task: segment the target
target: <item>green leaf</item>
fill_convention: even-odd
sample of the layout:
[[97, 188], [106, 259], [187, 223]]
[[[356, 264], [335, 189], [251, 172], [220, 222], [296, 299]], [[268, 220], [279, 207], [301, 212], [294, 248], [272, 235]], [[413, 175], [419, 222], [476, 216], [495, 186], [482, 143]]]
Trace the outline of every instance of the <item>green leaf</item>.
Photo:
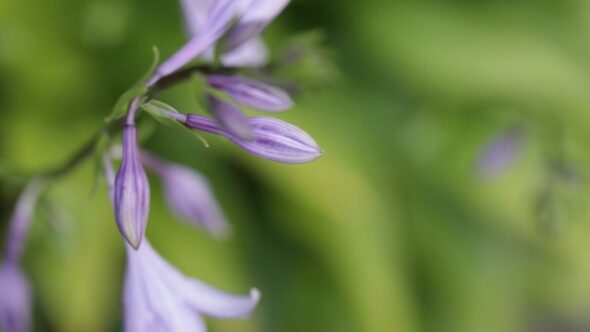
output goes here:
[[117, 101], [111, 113], [105, 120], [105, 122], [110, 122], [118, 119], [122, 117], [126, 114], [128, 107], [129, 103], [135, 98], [144, 94], [148, 92], [148, 88], [144, 86], [135, 86], [130, 89], [123, 94]]
[[160, 54], [159, 50], [157, 46], [153, 46], [152, 48], [153, 56], [152, 64], [150, 66], [148, 70], [137, 85], [140, 86], [144, 86], [145, 84], [151, 77], [157, 68], [159, 64], [160, 60]]
[[143, 110], [152, 116], [154, 119], [163, 124], [171, 126], [175, 126], [182, 125], [177, 121], [171, 118], [168, 114], [174, 113], [177, 114], [181, 114], [172, 107], [164, 103], [154, 100], [141, 106], [142, 110]]
[[163, 124], [176, 127], [181, 128], [189, 133], [194, 137], [198, 139], [203, 143], [205, 147], [209, 148], [209, 145], [205, 138], [196, 131], [190, 129], [186, 127], [181, 123], [171, 118], [166, 114], [182, 114], [175, 109], [171, 106], [167, 104], [157, 100], [153, 100], [148, 103], [142, 105], [142, 110], [149, 114], [157, 121]]

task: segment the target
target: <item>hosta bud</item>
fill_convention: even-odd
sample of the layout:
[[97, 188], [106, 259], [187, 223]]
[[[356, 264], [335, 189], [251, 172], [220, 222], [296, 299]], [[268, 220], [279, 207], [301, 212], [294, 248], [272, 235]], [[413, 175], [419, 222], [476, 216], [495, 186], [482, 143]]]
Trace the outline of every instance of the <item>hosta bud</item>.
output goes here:
[[123, 131], [123, 149], [122, 162], [118, 173], [115, 180], [115, 186], [114, 195], [115, 215], [118, 227], [125, 240], [135, 249], [139, 248], [143, 239], [148, 220], [150, 200], [150, 189], [147, 177], [139, 158], [140, 158], [137, 143], [137, 128], [133, 125], [126, 125]]
[[148, 82], [149, 86], [153, 84], [161, 78], [174, 72], [186, 65], [199, 56], [208, 51], [227, 30], [230, 26], [237, 14], [235, 0], [216, 0], [212, 6], [209, 14], [206, 19], [202, 24], [200, 31], [194, 36], [179, 50], [167, 60], [162, 63]]
[[227, 93], [233, 99], [242, 105], [263, 111], [274, 112], [284, 111], [292, 107], [293, 103], [290, 97], [286, 92], [282, 90], [257, 81], [238, 76], [230, 76], [212, 75], [208, 77], [208, 85]]
[[30, 289], [28, 282], [25, 276], [18, 265], [13, 261], [9, 261], [0, 266], [0, 331], [9, 332], [27, 332], [31, 330]]
[[189, 128], [212, 133], [224, 136], [231, 140], [247, 152], [269, 160], [283, 163], [296, 164], [304, 163], [312, 161], [321, 156], [322, 152], [317, 143], [306, 133], [302, 130], [286, 122], [277, 119], [266, 117], [257, 117], [249, 118], [248, 122], [254, 133], [254, 139], [249, 141], [241, 140], [224, 131], [218, 124], [211, 120], [201, 116], [189, 114], [184, 124]]
[[165, 199], [169, 207], [180, 219], [200, 228], [204, 229], [213, 235], [219, 238], [225, 237], [230, 230], [229, 226], [214, 195], [210, 185], [206, 178], [194, 170], [183, 166], [165, 161], [147, 152], [142, 152], [142, 161], [146, 167], [150, 169], [154, 172], [161, 178], [164, 188]]
[[253, 139], [253, 134], [248, 122], [247, 118], [237, 107], [230, 103], [213, 96], [209, 94], [208, 98], [209, 108], [211, 113], [219, 124], [224, 130], [232, 135], [241, 139], [248, 140]]

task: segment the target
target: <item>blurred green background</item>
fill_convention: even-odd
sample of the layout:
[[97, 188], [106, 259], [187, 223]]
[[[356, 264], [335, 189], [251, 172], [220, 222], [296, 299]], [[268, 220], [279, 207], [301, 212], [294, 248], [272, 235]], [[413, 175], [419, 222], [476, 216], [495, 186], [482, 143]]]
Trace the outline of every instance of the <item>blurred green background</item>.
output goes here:
[[[253, 319], [242, 321], [209, 320], [210, 331], [332, 332], [575, 332], [590, 331], [590, 236], [588, 179], [590, 135], [590, 3], [586, 0], [295, 0], [265, 35], [273, 51], [280, 50], [294, 35], [311, 30], [321, 31], [338, 72], [320, 87], [308, 89], [292, 112], [279, 116], [307, 130], [325, 150], [325, 156], [310, 165], [290, 166], [258, 160], [218, 137], [208, 136], [209, 149], [183, 132], [159, 125], [144, 145], [165, 157], [193, 167], [208, 176], [236, 232], [230, 241], [219, 242], [174, 220], [160, 198], [160, 184], [153, 178], [153, 204], [148, 235], [155, 247], [181, 270], [225, 290], [242, 293], [256, 285], [264, 297]], [[23, 178], [17, 177], [60, 164], [98, 129], [119, 95], [134, 83], [151, 63], [151, 47], [156, 44], [167, 57], [185, 41], [176, 1], [138, 0], [0, 0], [0, 219], [6, 222]], [[122, 309], [120, 297], [125, 260], [122, 242], [114, 223], [103, 185], [93, 194], [93, 167], [91, 162], [51, 186], [38, 212], [25, 257], [25, 267], [34, 286], [37, 331], [121, 331]], [[492, 144], [516, 127], [519, 139], [512, 156], [493, 175], [482, 171], [481, 162]], [[167, 93], [161, 98], [184, 112], [195, 112], [194, 91], [185, 86]]]

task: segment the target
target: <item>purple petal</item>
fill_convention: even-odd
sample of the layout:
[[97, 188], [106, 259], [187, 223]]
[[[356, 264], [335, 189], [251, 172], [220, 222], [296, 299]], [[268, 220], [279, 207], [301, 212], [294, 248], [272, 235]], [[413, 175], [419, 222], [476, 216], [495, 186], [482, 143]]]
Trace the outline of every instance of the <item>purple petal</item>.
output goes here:
[[128, 265], [125, 283], [125, 291], [124, 295], [126, 332], [145, 331], [164, 331], [169, 332], [194, 331], [198, 332], [205, 331], [205, 326], [199, 314], [206, 314], [217, 317], [226, 318], [242, 317], [252, 312], [258, 302], [259, 294], [254, 290], [250, 296], [236, 296], [216, 290], [196, 280], [187, 278], [166, 261], [152, 247], [147, 240], [138, 251], [127, 249]]
[[212, 4], [212, 0], [180, 0], [181, 4], [185, 23], [190, 37], [193, 37], [197, 35], [206, 21], [208, 16], [209, 16]]
[[287, 110], [293, 106], [293, 102], [287, 93], [279, 89], [257, 81], [238, 76], [230, 76], [212, 75], [208, 77], [208, 84], [227, 93], [230, 97], [239, 103], [248, 107], [264, 111], [273, 112], [277, 112]]
[[129, 332], [142, 331], [180, 332], [187, 331], [206, 332], [206, 327], [200, 316], [193, 311], [188, 311], [183, 296], [183, 277], [170, 265], [164, 262], [147, 241], [138, 251], [128, 249], [128, 266], [125, 283], [124, 297], [125, 313], [125, 331]]
[[150, 203], [150, 189], [148, 179], [139, 159], [139, 155], [137, 143], [137, 131], [135, 125], [126, 125], [123, 131], [123, 153], [121, 166], [115, 180], [115, 189], [114, 193], [115, 203], [115, 215], [118, 227], [122, 235], [129, 244], [136, 249], [140, 246], [143, 239], [148, 220]]
[[199, 32], [193, 37], [178, 51], [166, 61], [159, 66], [155, 74], [147, 84], [151, 85], [158, 81], [159, 79], [176, 71], [196, 58], [211, 47], [226, 31], [237, 14], [234, 0], [217, 0], [211, 9], [206, 21], [203, 24]]
[[241, 8], [242, 6], [243, 14], [239, 22], [228, 34], [227, 47], [227, 51], [232, 51], [250, 39], [260, 34], [283, 10], [289, 4], [290, 0], [255, 0], [247, 1], [247, 0], [240, 3]]
[[197, 280], [191, 279], [187, 289], [189, 296], [187, 300], [195, 309], [209, 316], [220, 318], [242, 318], [251, 315], [255, 309], [260, 299], [260, 292], [256, 289], [252, 289], [248, 296], [239, 296], [223, 292], [209, 286]]
[[45, 182], [40, 179], [32, 179], [27, 185], [19, 197], [10, 220], [10, 224], [6, 244], [6, 255], [9, 260], [16, 261], [20, 258], [27, 235], [29, 231], [35, 207], [42, 191], [45, 186]]
[[266, 117], [257, 117], [249, 118], [249, 123], [255, 135], [255, 139], [251, 141], [246, 141], [238, 139], [223, 131], [218, 124], [211, 120], [201, 116], [189, 114], [185, 123], [187, 127], [224, 136], [231, 140], [245, 150], [250, 153], [266, 159], [282, 163], [297, 164], [309, 162], [314, 160], [321, 156], [322, 152], [316, 142], [306, 133], [300, 129], [286, 122], [277, 119]]
[[197, 172], [189, 168], [166, 162], [150, 154], [142, 152], [142, 162], [159, 175], [163, 182], [166, 201], [169, 207], [179, 218], [188, 222], [192, 225], [202, 228], [218, 238], [222, 238], [228, 235], [230, 228], [213, 194], [213, 192], [206, 178], [201, 175]]
[[25, 276], [18, 266], [13, 262], [5, 262], [0, 268], [0, 330], [6, 332], [27, 332], [31, 330], [30, 292], [30, 288], [27, 280]]
[[223, 65], [230, 67], [260, 67], [265, 65], [268, 61], [268, 50], [260, 37], [254, 37], [232, 50], [224, 54], [221, 58]]
[[208, 101], [210, 106], [210, 110], [213, 116], [224, 130], [234, 136], [246, 140], [252, 140], [254, 136], [252, 130], [249, 125], [247, 117], [236, 107], [229, 103], [211, 95], [208, 95]]

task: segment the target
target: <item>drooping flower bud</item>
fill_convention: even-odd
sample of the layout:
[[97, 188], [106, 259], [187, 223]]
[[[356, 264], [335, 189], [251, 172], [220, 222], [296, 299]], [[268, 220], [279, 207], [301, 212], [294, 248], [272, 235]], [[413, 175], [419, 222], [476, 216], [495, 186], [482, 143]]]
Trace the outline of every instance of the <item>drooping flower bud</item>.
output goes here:
[[142, 152], [142, 161], [146, 166], [157, 174], [161, 179], [164, 187], [165, 199], [169, 207], [180, 219], [190, 223], [192, 225], [203, 229], [216, 237], [221, 238], [227, 236], [231, 226], [228, 224], [214, 195], [210, 185], [206, 178], [192, 169], [180, 165], [167, 162], [153, 155], [146, 152]]
[[28, 281], [18, 265], [16, 261], [7, 261], [0, 266], [0, 331], [9, 332], [27, 332], [31, 330], [30, 288]]
[[250, 153], [269, 160], [283, 163], [296, 164], [306, 163], [314, 160], [321, 156], [322, 152], [317, 143], [306, 133], [302, 130], [286, 122], [277, 119], [266, 117], [252, 117], [247, 120], [254, 133], [254, 139], [250, 141], [241, 140], [224, 131], [216, 122], [201, 116], [189, 114], [184, 124], [189, 128], [212, 133], [224, 136], [232, 141], [246, 151]]
[[147, 177], [139, 158], [140, 158], [137, 143], [137, 130], [135, 126], [127, 124], [123, 130], [123, 149], [122, 162], [118, 173], [115, 180], [114, 200], [115, 210], [115, 216], [118, 227], [125, 240], [135, 249], [139, 248], [143, 239], [148, 220], [150, 203], [150, 189]]
[[235, 106], [212, 95], [208, 95], [208, 99], [209, 109], [213, 116], [224, 130], [234, 136], [244, 140], [252, 140], [254, 136], [252, 130], [249, 125], [247, 117]]
[[35, 178], [29, 182], [18, 199], [16, 206], [11, 216], [9, 230], [7, 235], [6, 248], [6, 258], [11, 261], [18, 261], [22, 255], [23, 247], [31, 225], [31, 221], [33, 217], [35, 207], [42, 191], [45, 186], [45, 182], [43, 179]]
[[242, 105], [263, 111], [276, 112], [287, 110], [293, 106], [293, 102], [287, 93], [282, 90], [254, 80], [238, 76], [230, 76], [212, 75], [208, 77], [208, 85], [227, 93], [233, 99]]

